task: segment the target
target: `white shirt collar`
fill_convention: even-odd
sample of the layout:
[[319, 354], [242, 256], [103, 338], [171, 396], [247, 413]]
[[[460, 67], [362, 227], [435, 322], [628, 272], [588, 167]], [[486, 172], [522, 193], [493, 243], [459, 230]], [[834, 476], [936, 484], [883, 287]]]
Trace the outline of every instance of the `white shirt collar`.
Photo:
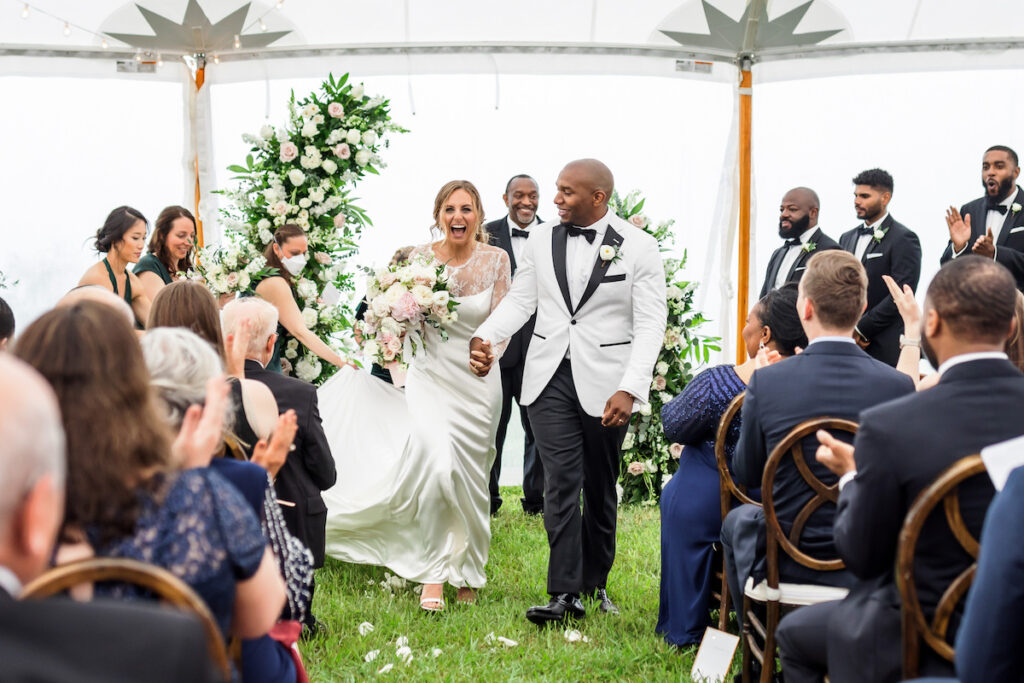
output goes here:
[[266, 367], [264, 363], [263, 363], [259, 360], [255, 358], [249, 357], [248, 357], [244, 360], [248, 361], [252, 361], [255, 362], [259, 364], [261, 368], [266, 369]]
[[[1000, 202], [1000, 205], [1005, 206], [1009, 208], [1013, 203], [1019, 191], [1019, 187], [1015, 185], [1011, 192], [1004, 200]], [[993, 208], [988, 210], [994, 210]]]
[[13, 598], [17, 599], [21, 592], [23, 586], [19, 578], [15, 575], [13, 571], [4, 566], [0, 565], [0, 589], [9, 593]]
[[536, 215], [531, 223], [525, 228], [520, 228], [518, 224], [512, 219], [511, 215], [507, 215], [506, 220], [507, 225], [510, 230], [514, 228], [519, 229], [528, 229], [540, 223], [539, 219]]
[[608, 223], [608, 211], [594, 223], [588, 226], [580, 226], [584, 229], [594, 229], [596, 233], [596, 238], [595, 243], [598, 240], [602, 240]]
[[866, 227], [867, 227], [873, 230], [879, 228], [882, 222], [888, 217], [888, 213], [886, 211], [878, 220], [873, 223], [869, 224], [865, 223]]
[[814, 226], [809, 228], [799, 235], [797, 239], [803, 244], [807, 244], [813, 235], [819, 228], [819, 226]]
[[975, 352], [973, 353], [966, 353], [951, 357], [941, 364], [938, 369], [939, 376], [943, 375], [948, 369], [956, 365], [976, 360], [991, 359], [998, 359], [1007, 360], [1008, 356], [1002, 352]]
[[844, 342], [855, 343], [854, 339], [850, 336], [831, 336], [827, 335], [825, 336], [821, 336], [809, 341], [808, 346], [812, 345], [819, 342]]

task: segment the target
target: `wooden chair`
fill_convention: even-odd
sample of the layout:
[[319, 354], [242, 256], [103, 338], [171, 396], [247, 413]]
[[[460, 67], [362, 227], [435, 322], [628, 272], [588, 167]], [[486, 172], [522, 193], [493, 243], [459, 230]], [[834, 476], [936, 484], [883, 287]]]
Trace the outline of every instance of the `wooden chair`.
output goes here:
[[[802, 439], [822, 429], [856, 434], [858, 424], [848, 420], [824, 417], [805, 421], [797, 426], [775, 447], [767, 460], [763, 476], [761, 492], [766, 528], [766, 579], [755, 586], [750, 576], [744, 588], [743, 609], [743, 682], [748, 683], [751, 677], [751, 655], [761, 663], [760, 683], [769, 683], [774, 672], [776, 651], [775, 633], [783, 606], [793, 608], [844, 598], [849, 590], [844, 588], [806, 584], [780, 583], [779, 549], [795, 562], [816, 571], [837, 571], [845, 568], [841, 558], [823, 559], [814, 558], [800, 550], [799, 544], [806, 522], [817, 509], [829, 502], [835, 504], [838, 499], [838, 484], [826, 485], [811, 470], [803, 452]], [[783, 459], [790, 455], [802, 477], [814, 494], [793, 520], [789, 534], [784, 533], [775, 511], [773, 488], [776, 472]], [[750, 607], [752, 603], [764, 604], [766, 617], [763, 623]]]
[[177, 577], [162, 568], [125, 558], [91, 558], [56, 567], [46, 572], [27, 585], [22, 592], [22, 599], [42, 599], [67, 590], [80, 584], [111, 581], [136, 585], [153, 593], [163, 602], [197, 616], [203, 627], [211, 660], [227, 681], [232, 678], [227, 651], [219, 627], [205, 603], [193, 589]]
[[[900, 533], [897, 562], [897, 576], [901, 599], [903, 665], [903, 678], [908, 679], [918, 677], [921, 640], [933, 651], [951, 663], [954, 659], [954, 649], [946, 640], [950, 619], [956, 607], [965, 597], [976, 574], [980, 543], [967, 528], [961, 513], [958, 488], [973, 477], [988, 476], [980, 455], [971, 455], [961, 459], [948, 468], [928, 487], [919, 494], [907, 514]], [[914, 576], [915, 551], [924, 523], [941, 502], [947, 523], [955, 539], [974, 561], [951, 582], [941, 597], [930, 623], [926, 619], [919, 601]]]
[[[732, 423], [741, 410], [745, 393], [741, 391], [730, 403], [720, 419], [716, 432], [715, 445], [715, 454], [720, 481], [721, 516], [723, 520], [734, 505], [734, 501], [743, 504], [749, 503], [760, 506], [760, 502], [755, 501], [748, 496], [746, 487], [736, 483], [731, 475], [725, 448], [727, 435]], [[717, 551], [715, 575], [720, 588], [712, 593], [712, 597], [718, 601], [719, 609], [719, 630], [726, 630], [730, 608], [730, 599], [724, 564], [724, 555], [721, 550], [720, 544], [716, 544]]]

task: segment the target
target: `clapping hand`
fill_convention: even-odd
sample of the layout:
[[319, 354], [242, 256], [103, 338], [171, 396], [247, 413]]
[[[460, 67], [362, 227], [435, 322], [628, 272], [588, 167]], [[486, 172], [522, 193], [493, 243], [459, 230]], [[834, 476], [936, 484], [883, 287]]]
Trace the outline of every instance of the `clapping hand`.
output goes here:
[[920, 323], [920, 310], [911, 287], [905, 283], [901, 289], [894, 279], [889, 275], [881, 275], [895, 303], [903, 321], [905, 334], [912, 335]]
[[294, 448], [293, 443], [297, 430], [297, 418], [294, 410], [290, 409], [279, 416], [276, 427], [268, 443], [266, 439], [260, 439], [255, 446], [251, 461], [267, 470], [272, 478], [276, 478], [277, 474], [286, 461], [289, 453]]
[[778, 351], [773, 349], [771, 351], [768, 347], [761, 345], [755, 357], [755, 370], [763, 368], [775, 364], [784, 358]]
[[224, 341], [226, 361], [226, 373], [240, 379], [244, 378], [244, 364], [249, 344], [252, 338], [252, 321], [248, 319], [243, 319], [232, 334], [228, 334]]
[[820, 443], [816, 453], [816, 460], [824, 465], [835, 474], [840, 477], [856, 469], [853, 445], [840, 441], [825, 430], [818, 430], [816, 435]]
[[495, 359], [490, 342], [474, 337], [470, 342], [470, 368], [473, 373], [482, 378], [488, 374]]
[[949, 231], [951, 241], [955, 252], [961, 252], [967, 245], [971, 236], [971, 220], [970, 215], [963, 217], [955, 207], [950, 206], [946, 213], [946, 220]]
[[223, 441], [223, 425], [228, 403], [229, 386], [222, 374], [207, 380], [206, 389], [205, 406], [191, 405], [185, 413], [179, 432], [172, 445], [172, 453], [176, 462], [184, 469], [208, 466], [214, 454]]
[[994, 236], [990, 227], [983, 236], [978, 238], [972, 248], [974, 254], [988, 258], [994, 258], [995, 254]]

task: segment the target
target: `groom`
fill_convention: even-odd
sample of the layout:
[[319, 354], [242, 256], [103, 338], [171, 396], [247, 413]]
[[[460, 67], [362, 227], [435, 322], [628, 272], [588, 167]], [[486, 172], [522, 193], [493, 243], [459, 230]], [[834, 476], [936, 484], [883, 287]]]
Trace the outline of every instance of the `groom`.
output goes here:
[[508, 339], [536, 310], [537, 318], [526, 360], [521, 397], [527, 407], [545, 474], [544, 519], [550, 549], [547, 589], [552, 598], [547, 605], [531, 607], [525, 616], [538, 625], [586, 616], [580, 594], [593, 595], [603, 613], [619, 612], [604, 590], [614, 560], [619, 452], [632, 411], [647, 401], [654, 364], [663, 342], [667, 313], [663, 267], [656, 239], [607, 210], [614, 177], [601, 161], [585, 159], [569, 163], [558, 176], [555, 200], [560, 220], [535, 226], [523, 252], [511, 290], [471, 339], [471, 366], [477, 375], [486, 375], [493, 363], [492, 342]]

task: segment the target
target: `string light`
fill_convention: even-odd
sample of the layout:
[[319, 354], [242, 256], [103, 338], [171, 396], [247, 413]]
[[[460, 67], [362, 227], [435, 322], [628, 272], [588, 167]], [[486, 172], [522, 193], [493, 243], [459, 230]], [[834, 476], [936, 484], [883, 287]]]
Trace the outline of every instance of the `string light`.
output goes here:
[[135, 54], [135, 58], [136, 62], [141, 63], [143, 58], [141, 49], [137, 49]]
[[215, 64], [219, 64], [220, 63], [220, 59], [218, 54], [214, 54], [213, 56], [213, 60]]
[[237, 49], [241, 47], [240, 35], [236, 34], [234, 36], [234, 40], [233, 44], [235, 49]]
[[70, 36], [71, 32], [71, 28], [69, 23], [65, 22], [64, 26], [63, 33], [66, 36]]
[[163, 67], [163, 61], [161, 53], [157, 53], [156, 61], [156, 65], [159, 67]]
[[285, 0], [278, 0], [277, 4], [276, 2], [276, 7], [277, 9], [281, 9], [283, 6]]
[[23, 8], [21, 12], [21, 17], [24, 19], [28, 19], [30, 11], [30, 6], [26, 3]]
[[269, 29], [268, 28], [265, 22], [261, 16], [258, 21], [261, 31], [265, 32]]
[[104, 38], [103, 37], [100, 44], [102, 49], [107, 49], [108, 47], [108, 41]]

